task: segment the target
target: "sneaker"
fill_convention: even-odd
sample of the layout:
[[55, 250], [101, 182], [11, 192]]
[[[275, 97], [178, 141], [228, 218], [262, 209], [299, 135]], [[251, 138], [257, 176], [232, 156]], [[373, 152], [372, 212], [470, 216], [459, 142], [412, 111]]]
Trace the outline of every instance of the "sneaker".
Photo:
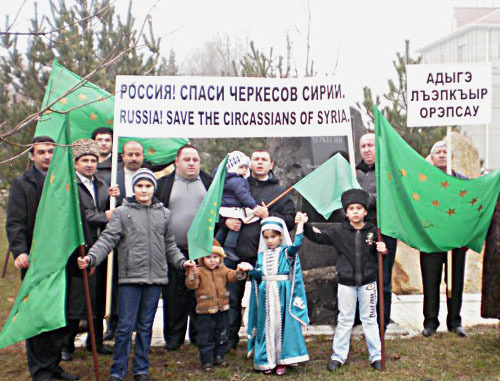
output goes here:
[[336, 360], [331, 360], [328, 365], [327, 368], [328, 370], [332, 372], [336, 370], [342, 366], [343, 364], [340, 362]]
[[462, 326], [458, 326], [454, 328], [449, 331], [455, 333], [460, 337], [466, 337], [467, 335], [463, 327]]
[[381, 371], [382, 367], [382, 365], [381, 360], [377, 360], [373, 362], [372, 361], [371, 365], [375, 370], [380, 371]]

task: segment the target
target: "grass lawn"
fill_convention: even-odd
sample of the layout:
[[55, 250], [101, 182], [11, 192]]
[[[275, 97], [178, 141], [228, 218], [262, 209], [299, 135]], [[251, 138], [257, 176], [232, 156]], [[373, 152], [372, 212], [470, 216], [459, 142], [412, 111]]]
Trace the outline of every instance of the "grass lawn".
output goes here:
[[[468, 337], [462, 338], [450, 333], [439, 333], [431, 338], [417, 337], [386, 341], [386, 372], [380, 373], [373, 371], [369, 365], [366, 344], [363, 340], [353, 339], [348, 363], [333, 374], [325, 370], [331, 353], [331, 337], [308, 337], [308, 347], [311, 360], [307, 363], [289, 370], [282, 379], [291, 380], [322, 380], [339, 378], [346, 380], [500, 380], [500, 330], [498, 326], [478, 326], [467, 329]], [[178, 380], [192, 379], [229, 380], [265, 380], [275, 376], [267, 376], [253, 371], [251, 360], [246, 357], [245, 343], [241, 343], [238, 349], [229, 353], [227, 359], [230, 365], [228, 368], [219, 368], [208, 374], [201, 371], [197, 349], [190, 345], [186, 345], [176, 352], [168, 352], [162, 348], [153, 348], [150, 359], [151, 363], [151, 376], [157, 380], [167, 379]], [[27, 369], [24, 343], [19, 343], [0, 350], [0, 380], [30, 380]], [[10, 259], [7, 277], [0, 280], [0, 327], [9, 314], [20, 284], [19, 274]], [[83, 380], [94, 380], [91, 354], [80, 347], [75, 353], [75, 360], [61, 365], [70, 372], [81, 375]], [[0, 262], [2, 266], [6, 249], [4, 213], [0, 208]], [[99, 356], [102, 380], [107, 380], [112, 359], [108, 356]]]

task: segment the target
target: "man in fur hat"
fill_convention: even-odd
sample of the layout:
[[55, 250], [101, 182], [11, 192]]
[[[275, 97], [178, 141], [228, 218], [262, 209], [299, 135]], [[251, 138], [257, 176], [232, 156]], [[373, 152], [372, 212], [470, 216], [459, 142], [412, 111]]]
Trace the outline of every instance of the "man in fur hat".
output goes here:
[[[93, 140], [81, 139], [73, 142], [73, 151], [83, 228], [87, 248], [91, 247], [111, 217], [112, 212], [109, 208], [109, 196], [119, 196], [118, 186], [108, 188], [107, 184], [96, 176], [99, 153], [98, 144]], [[67, 361], [72, 360], [72, 354], [75, 349], [74, 340], [78, 331], [80, 319], [87, 319], [82, 278], [82, 271], [78, 269], [76, 259], [79, 255], [79, 250], [76, 250], [69, 259], [67, 269], [69, 281], [67, 312], [67, 324], [62, 353], [62, 360]], [[103, 324], [106, 284], [106, 263], [98, 267], [94, 275], [89, 277], [89, 282], [92, 304], [92, 309], [97, 351], [101, 354], [108, 355], [112, 354], [112, 348], [103, 345]], [[87, 336], [87, 349], [90, 350], [90, 337]]]

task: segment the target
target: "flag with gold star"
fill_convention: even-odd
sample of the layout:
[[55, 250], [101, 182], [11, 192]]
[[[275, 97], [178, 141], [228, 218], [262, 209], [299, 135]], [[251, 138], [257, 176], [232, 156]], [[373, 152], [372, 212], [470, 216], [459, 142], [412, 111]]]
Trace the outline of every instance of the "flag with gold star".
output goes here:
[[195, 215], [187, 234], [188, 242], [188, 248], [189, 258], [194, 260], [209, 255], [211, 251], [213, 243], [215, 225], [219, 218], [219, 209], [221, 204], [222, 194], [224, 186], [228, 156], [226, 156], [219, 165], [215, 175], [211, 184]]
[[[101, 88], [88, 81], [82, 82], [82, 78], [64, 67], [55, 58], [52, 68], [41, 108], [49, 108], [38, 121], [35, 136], [47, 135], [55, 140], [59, 136], [59, 132], [64, 122], [64, 112], [70, 110], [71, 128], [71, 136], [73, 140], [82, 139], [90, 139], [94, 130], [100, 127], [107, 127], [113, 130], [114, 102], [114, 96]], [[138, 141], [144, 146], [145, 159], [155, 166], [172, 162], [175, 158], [177, 150], [182, 146], [188, 143], [188, 139], [180, 138], [120, 138], [119, 145], [120, 152], [127, 141], [133, 140]]]
[[430, 163], [410, 147], [392, 127], [378, 109], [374, 106], [374, 114], [376, 142], [377, 219], [382, 233], [394, 237], [423, 252], [444, 252], [454, 248], [467, 247], [477, 252], [481, 251], [495, 207], [500, 189], [500, 174], [498, 170], [484, 176], [472, 179], [461, 179], [448, 175]]
[[[0, 348], [4, 347], [47, 331], [66, 326], [65, 308], [66, 304], [66, 264], [69, 257], [78, 246], [85, 243], [82, 227], [73, 156], [70, 147], [57, 145], [49, 169], [46, 175], [43, 190], [37, 211], [32, 244], [29, 256], [29, 267], [9, 316], [0, 334]], [[69, 144], [69, 128], [62, 128], [57, 140], [63, 144]]]

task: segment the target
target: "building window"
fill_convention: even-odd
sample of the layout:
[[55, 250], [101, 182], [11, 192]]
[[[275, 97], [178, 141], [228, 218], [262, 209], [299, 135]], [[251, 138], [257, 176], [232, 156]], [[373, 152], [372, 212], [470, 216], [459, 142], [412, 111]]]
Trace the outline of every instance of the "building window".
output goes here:
[[458, 46], [457, 55], [457, 62], [465, 62], [465, 44], [463, 44]]

